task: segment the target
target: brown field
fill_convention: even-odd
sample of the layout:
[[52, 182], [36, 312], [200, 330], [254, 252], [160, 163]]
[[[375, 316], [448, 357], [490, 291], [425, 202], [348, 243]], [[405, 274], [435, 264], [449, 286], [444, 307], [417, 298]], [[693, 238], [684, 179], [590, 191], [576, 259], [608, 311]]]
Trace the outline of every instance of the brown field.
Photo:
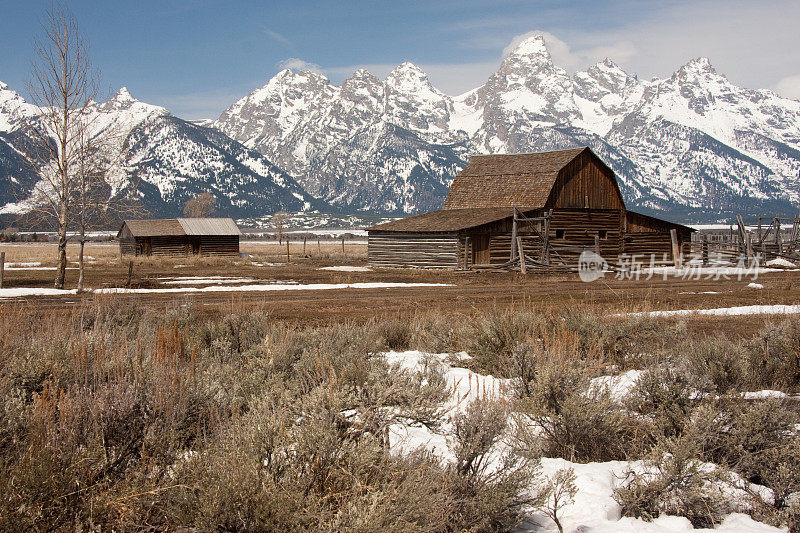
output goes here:
[[[380, 269], [368, 272], [343, 272], [319, 270], [322, 266], [343, 265], [366, 265], [366, 245], [347, 243], [343, 254], [340, 242], [308, 243], [303, 257], [303, 243], [290, 243], [290, 261], [286, 263], [286, 247], [277, 243], [243, 241], [241, 249], [253, 258], [135, 258], [131, 287], [140, 288], [170, 287], [165, 282], [177, 276], [223, 276], [252, 278], [254, 282], [344, 283], [361, 282], [416, 282], [449, 284], [445, 287], [418, 287], [259, 292], [180, 293], [58, 297], [37, 297], [1, 301], [0, 305], [26, 305], [66, 310], [83, 299], [98, 298], [130, 299], [160, 308], [190, 302], [211, 310], [229, 307], [265, 309], [275, 318], [301, 323], [359, 322], [383, 316], [395, 317], [426, 313], [470, 315], [488, 310], [517, 309], [523, 310], [580, 307], [611, 314], [645, 310], [706, 308], [760, 304], [793, 304], [800, 301], [800, 274], [795, 272], [767, 273], [759, 277], [763, 290], [747, 288], [748, 280], [683, 280], [679, 279], [625, 280], [605, 279], [590, 283], [582, 283], [575, 274], [549, 275], [508, 272], [464, 272], [392, 269]], [[129, 259], [120, 260], [116, 243], [93, 243], [86, 246], [86, 256], [92, 258], [86, 270], [86, 286], [92, 288], [125, 286]], [[750, 335], [777, 317], [754, 316], [740, 317], [696, 317], [689, 320], [691, 332], [721, 331], [736, 335]], [[7, 263], [40, 262], [45, 267], [55, 265], [55, 246], [50, 243], [0, 244]], [[5, 287], [51, 287], [54, 270], [5, 270]], [[74, 288], [78, 269], [70, 262], [66, 288]], [[69, 260], [75, 262], [78, 246], [70, 245]]]

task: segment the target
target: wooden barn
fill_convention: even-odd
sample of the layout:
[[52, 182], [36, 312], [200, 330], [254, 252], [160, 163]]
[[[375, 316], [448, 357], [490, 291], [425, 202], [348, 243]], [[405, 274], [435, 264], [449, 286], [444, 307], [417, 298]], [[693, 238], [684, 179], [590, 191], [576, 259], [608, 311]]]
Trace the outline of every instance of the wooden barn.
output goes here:
[[692, 228], [626, 210], [614, 172], [587, 147], [583, 148], [529, 154], [473, 156], [467, 167], [454, 179], [442, 210], [409, 217], [368, 228], [368, 262], [375, 266], [467, 269], [482, 267], [512, 266], [522, 256], [529, 260], [525, 263], [539, 266], [576, 265], [581, 251], [596, 251], [611, 263], [624, 254], [654, 254], [661, 260], [672, 261], [683, 243], [690, 241]]
[[128, 255], [233, 255], [238, 256], [240, 232], [234, 221], [229, 218], [179, 218], [174, 219], [140, 220], [125, 220], [117, 235], [121, 254]]

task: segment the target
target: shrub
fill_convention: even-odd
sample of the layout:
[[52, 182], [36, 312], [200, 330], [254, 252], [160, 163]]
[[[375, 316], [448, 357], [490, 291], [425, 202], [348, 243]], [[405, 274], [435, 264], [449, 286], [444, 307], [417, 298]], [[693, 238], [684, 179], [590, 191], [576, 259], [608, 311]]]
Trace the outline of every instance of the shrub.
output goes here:
[[726, 393], [740, 390], [748, 384], [748, 370], [747, 365], [748, 353], [746, 348], [742, 342], [719, 336], [684, 343], [678, 346], [674, 355], [675, 365], [680, 365], [684, 375], [691, 376], [691, 385], [701, 391], [710, 392]]
[[731, 510], [718, 487], [722, 479], [717, 472], [696, 461], [697, 452], [688, 441], [680, 439], [670, 439], [654, 450], [650, 458], [645, 463], [646, 472], [627, 471], [625, 475], [626, 482], [614, 491], [614, 499], [621, 505], [623, 516], [634, 516], [648, 521], [656, 519], [661, 513], [686, 517], [696, 527], [712, 527], [719, 523]]
[[587, 370], [582, 362], [573, 360], [555, 360], [541, 359], [536, 363], [534, 380], [529, 382], [517, 405], [519, 414], [517, 421], [518, 434], [517, 438], [523, 447], [535, 447], [537, 442], [545, 455], [580, 462], [618, 460], [638, 455], [646, 443], [639, 437], [646, 434], [641, 422], [624, 410], [612, 399], [606, 390], [591, 386]]
[[652, 422], [653, 428], [658, 436], [673, 437], [680, 436], [689, 420], [694, 400], [695, 391], [689, 386], [688, 379], [680, 373], [666, 365], [649, 369], [640, 376], [633, 388], [625, 399], [625, 404], [628, 408], [644, 415]]
[[748, 367], [751, 386], [766, 388], [788, 388], [800, 385], [800, 319], [793, 317], [776, 326], [766, 328], [764, 332], [756, 336], [750, 344]]

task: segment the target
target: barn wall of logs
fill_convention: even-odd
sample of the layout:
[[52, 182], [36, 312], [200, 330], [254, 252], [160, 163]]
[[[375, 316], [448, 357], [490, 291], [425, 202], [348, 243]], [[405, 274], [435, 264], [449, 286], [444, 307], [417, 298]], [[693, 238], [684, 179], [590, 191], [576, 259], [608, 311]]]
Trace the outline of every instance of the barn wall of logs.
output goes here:
[[200, 246], [199, 253], [203, 256], [216, 256], [231, 255], [238, 256], [239, 252], [239, 236], [199, 236]]
[[[621, 249], [621, 212], [614, 210], [565, 210], [553, 210], [550, 223], [549, 240], [550, 256], [553, 261], [573, 263], [577, 263], [577, 258], [583, 250], [595, 250], [595, 236], [599, 245], [599, 253], [608, 260], [615, 260]], [[490, 235], [490, 264], [503, 264], [509, 260], [511, 251], [511, 218], [489, 229], [502, 230]], [[542, 253], [542, 238], [524, 224], [519, 224], [518, 232], [526, 255], [538, 259]], [[543, 229], [540, 223], [537, 229], [542, 234]], [[541, 212], [530, 216], [540, 216]]]
[[370, 232], [368, 238], [368, 263], [373, 266], [382, 267], [427, 268], [446, 268], [455, 269], [459, 268], [459, 254], [461, 247], [456, 233], [384, 233]]

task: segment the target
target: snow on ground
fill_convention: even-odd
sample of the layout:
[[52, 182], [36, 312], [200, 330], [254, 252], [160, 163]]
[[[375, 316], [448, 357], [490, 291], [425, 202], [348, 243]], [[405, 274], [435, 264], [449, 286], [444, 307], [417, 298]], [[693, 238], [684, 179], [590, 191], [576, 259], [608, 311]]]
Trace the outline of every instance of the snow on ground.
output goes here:
[[284, 283], [230, 286], [182, 287], [156, 288], [106, 288], [94, 290], [95, 293], [113, 294], [174, 293], [215, 292], [259, 292], [282, 291], [311, 290], [360, 289], [395, 288], [447, 286], [450, 284], [430, 283], [375, 282], [344, 283], [336, 284], [300, 284], [296, 283]]
[[765, 287], [761, 284], [753, 282], [752, 282], [747, 285], [748, 288], [757, 289], [762, 289]]
[[788, 394], [781, 391], [773, 390], [763, 390], [759, 391], [751, 392], [746, 392], [742, 393], [742, 397], [748, 400], [771, 399], [785, 399], [789, 397]]
[[[628, 533], [661, 533], [689, 531], [709, 531], [731, 533], [776, 533], [780, 530], [755, 521], [746, 514], [732, 513], [716, 529], [694, 529], [687, 518], [663, 515], [651, 522], [629, 517], [621, 517], [621, 507], [613, 498], [613, 490], [624, 482], [625, 473], [630, 470], [641, 472], [647, 467], [640, 461], [615, 461], [580, 464], [557, 458], [542, 458], [542, 476], [549, 476], [561, 469], [572, 468], [575, 474], [575, 484], [578, 490], [572, 504], [564, 506], [558, 515], [567, 532]], [[447, 435], [452, 417], [475, 399], [487, 397], [502, 398], [510, 388], [509, 380], [479, 374], [467, 369], [454, 366], [453, 357], [446, 354], [429, 354], [417, 351], [393, 352], [383, 354], [389, 363], [410, 371], [417, 371], [431, 364], [440, 365], [451, 396], [445, 405], [444, 423], [437, 432], [423, 426], [397, 424], [390, 428], [390, 447], [401, 454], [422, 446], [444, 461], [452, 461], [451, 441]], [[632, 370], [616, 376], [605, 376], [591, 380], [596, 387], [607, 387], [614, 398], [620, 400], [627, 394], [644, 371]], [[555, 524], [542, 513], [531, 510], [527, 519], [512, 531], [519, 532], [544, 531], [557, 531]], [[755, 394], [765, 397], [776, 391], [761, 391]], [[734, 497], [741, 494], [740, 489], [730, 489]], [[467, 359], [469, 355], [462, 353], [456, 358]], [[756, 490], [767, 490], [757, 486], [750, 486]], [[497, 453], [497, 457], [502, 456], [502, 451]], [[747, 501], [742, 495], [741, 502]]]
[[797, 268], [797, 265], [783, 258], [779, 257], [766, 262], [766, 266], [771, 267]]
[[735, 316], [765, 314], [769, 315], [796, 314], [800, 313], [800, 305], [760, 305], [740, 306], [723, 308], [701, 309], [669, 310], [640, 312], [631, 313], [617, 316], [635, 316], [660, 317], [698, 315], [727, 316]]
[[19, 288], [12, 288], [0, 289], [0, 299], [9, 298], [15, 298], [35, 296], [65, 296], [78, 294], [76, 290], [65, 290], [50, 288], [43, 288], [21, 287]]
[[317, 270], [335, 271], [346, 272], [367, 272], [371, 271], [371, 268], [366, 266], [353, 266], [342, 265], [338, 266], [321, 267]]
[[612, 376], [600, 376], [591, 380], [591, 387], [607, 390], [611, 397], [616, 401], [622, 401], [630, 392], [641, 376], [646, 371], [640, 370], [629, 370], [621, 374]]
[[5, 268], [23, 268], [36, 267], [41, 266], [41, 262], [9, 262], [5, 264]]
[[201, 285], [224, 284], [230, 284], [251, 283], [257, 280], [253, 278], [247, 277], [206, 276], [208, 277], [194, 276], [188, 276], [184, 277], [164, 278], [159, 278], [159, 280], [162, 284], [169, 285]]

